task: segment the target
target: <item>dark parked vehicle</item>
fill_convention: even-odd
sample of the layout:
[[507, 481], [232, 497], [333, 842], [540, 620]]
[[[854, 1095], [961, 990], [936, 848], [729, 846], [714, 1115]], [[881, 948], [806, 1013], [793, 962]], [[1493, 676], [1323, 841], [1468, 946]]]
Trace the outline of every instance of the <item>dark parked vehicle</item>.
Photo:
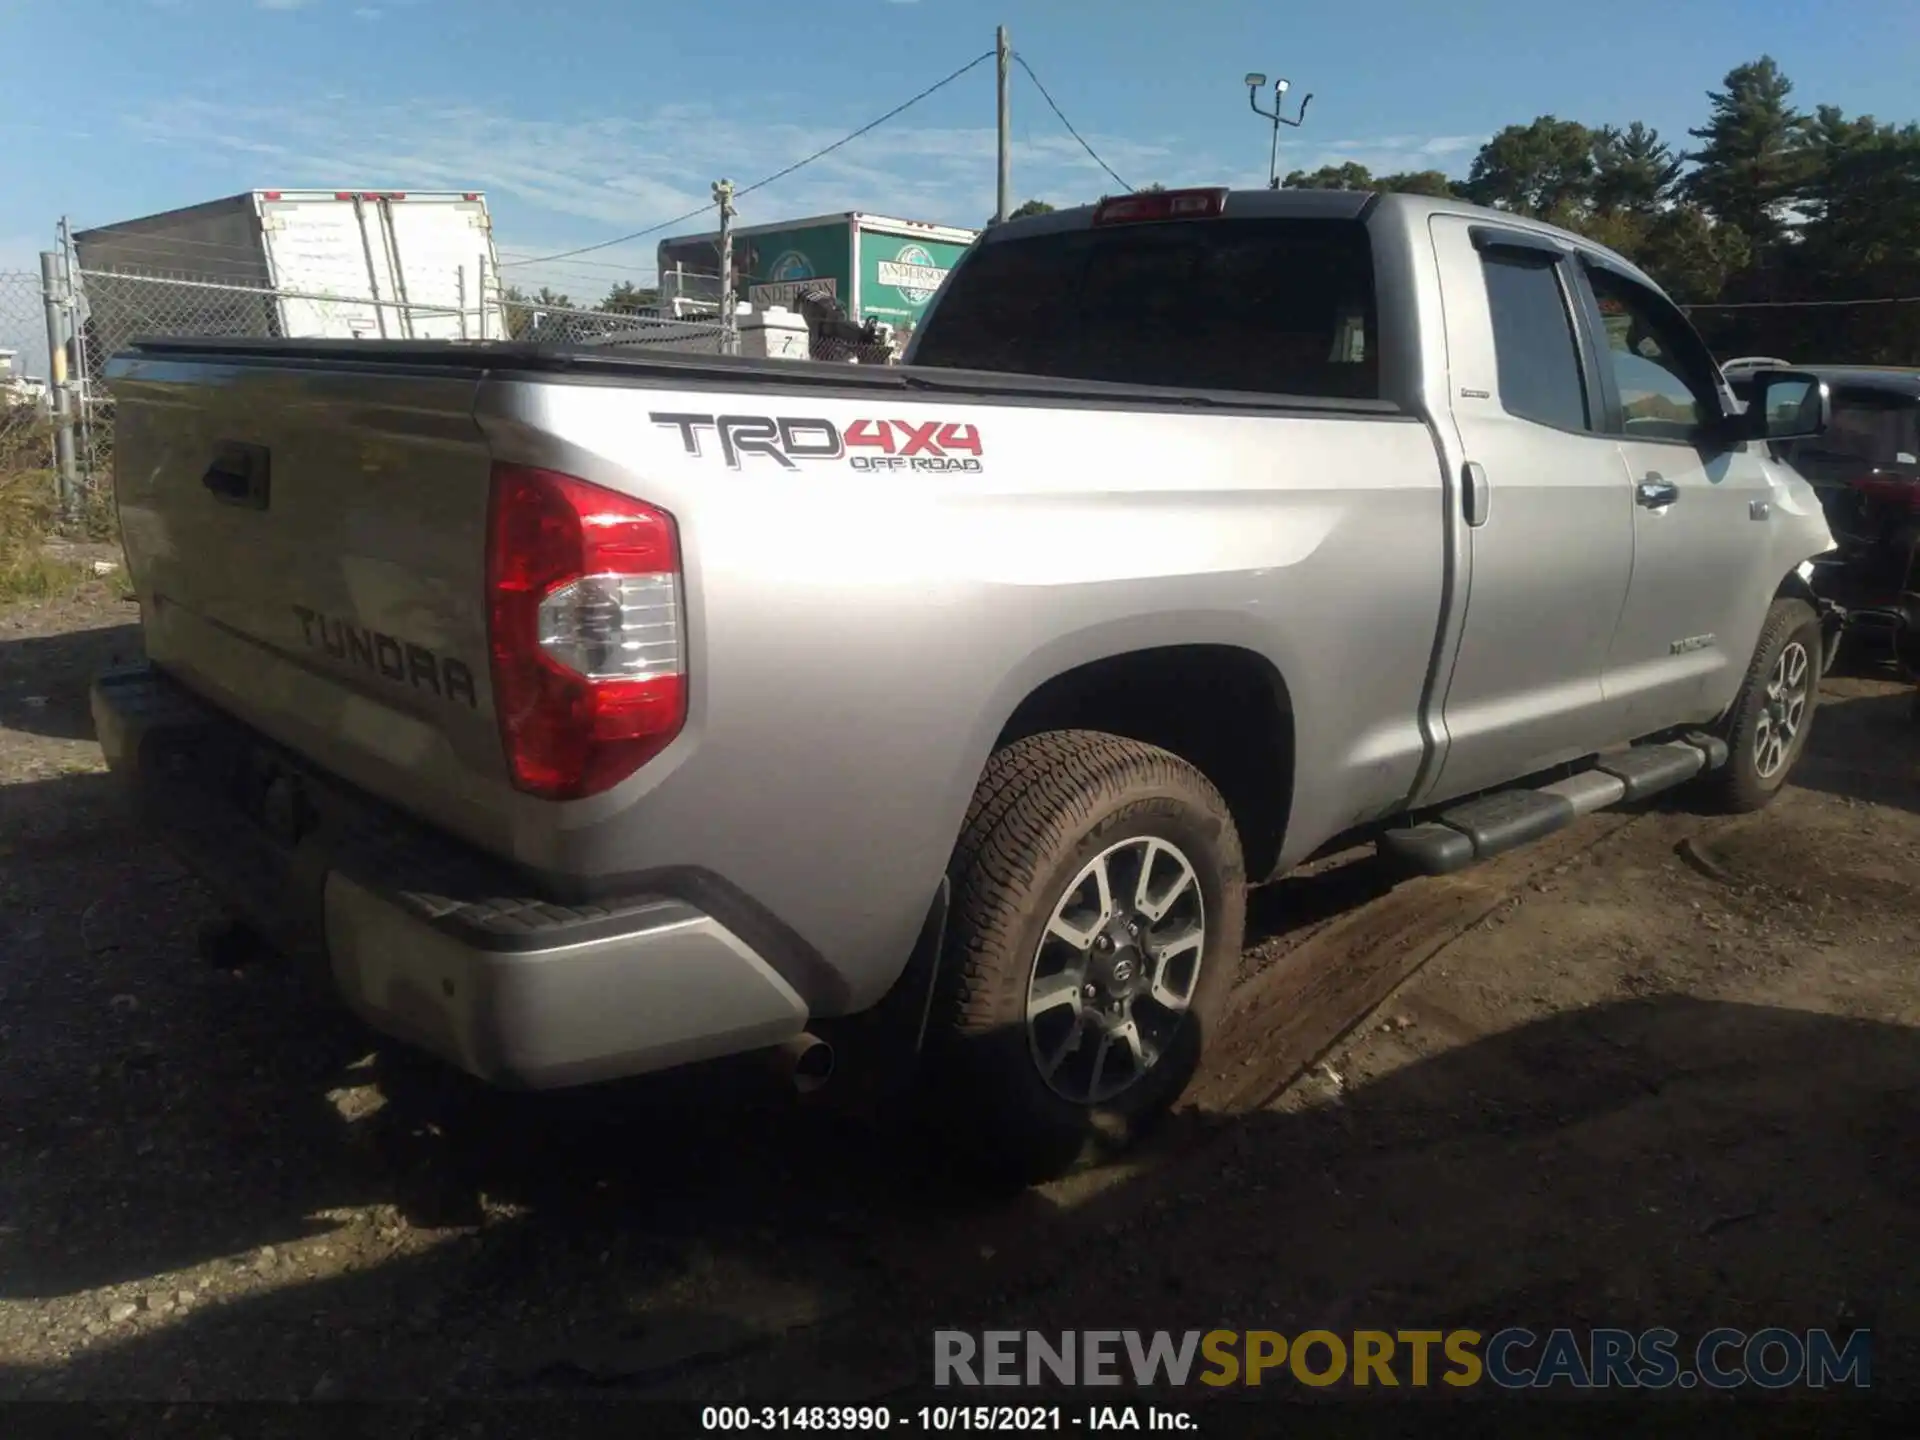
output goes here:
[[[1775, 456], [1797, 470], [1819, 494], [1837, 547], [1834, 553], [1816, 564], [1815, 593], [1845, 610], [1847, 631], [1868, 637], [1881, 653], [1891, 652], [1911, 674], [1920, 658], [1920, 369], [1810, 366], [1796, 368], [1815, 374], [1829, 387], [1831, 426], [1817, 437], [1774, 445]], [[1735, 396], [1746, 401], [1752, 378], [1738, 361], [1724, 367]]]

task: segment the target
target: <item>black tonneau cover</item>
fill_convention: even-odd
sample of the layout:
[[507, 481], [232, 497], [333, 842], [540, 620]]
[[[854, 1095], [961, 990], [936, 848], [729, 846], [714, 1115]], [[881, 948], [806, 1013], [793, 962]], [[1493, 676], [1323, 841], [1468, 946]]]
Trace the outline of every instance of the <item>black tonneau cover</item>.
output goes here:
[[106, 371], [109, 382], [133, 373], [146, 364], [206, 362], [354, 372], [373, 370], [420, 375], [470, 375], [477, 379], [510, 379], [520, 376], [607, 383], [655, 383], [687, 389], [775, 387], [853, 393], [971, 395], [1014, 402], [1170, 408], [1213, 408], [1264, 413], [1287, 412], [1414, 418], [1392, 401], [1180, 389], [984, 371], [903, 366], [861, 366], [828, 362], [691, 354], [625, 354], [600, 347], [569, 348], [514, 341], [467, 341], [141, 338], [113, 357]]

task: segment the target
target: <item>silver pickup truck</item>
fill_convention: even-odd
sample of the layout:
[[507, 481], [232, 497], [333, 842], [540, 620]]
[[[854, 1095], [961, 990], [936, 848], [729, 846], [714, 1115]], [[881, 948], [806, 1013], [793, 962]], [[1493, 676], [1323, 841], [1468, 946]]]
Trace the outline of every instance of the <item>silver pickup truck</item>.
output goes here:
[[953, 1136], [986, 1161], [1037, 1177], [1071, 1162], [1091, 1135], [1124, 1139], [1178, 1098], [1229, 998], [1247, 891], [1318, 852], [1369, 840], [1412, 870], [1441, 873], [1696, 777], [1707, 799], [1752, 810], [1775, 794], [1806, 740], [1826, 645], [1806, 566], [1832, 542], [1810, 488], [1767, 458], [1765, 442], [1820, 430], [1826, 391], [1807, 374], [1762, 372], [1743, 411], [1681, 313], [1633, 266], [1579, 238], [1524, 219], [1414, 196], [1190, 190], [1136, 196], [993, 228], [955, 268], [899, 368], [542, 351], [509, 343], [162, 341], [115, 358], [117, 502], [150, 664], [99, 679], [92, 702], [101, 742], [150, 819], [274, 948], [314, 959], [371, 1025], [504, 1086], [563, 1087], [760, 1050], [818, 1082], [837, 1053], [900, 1063]]

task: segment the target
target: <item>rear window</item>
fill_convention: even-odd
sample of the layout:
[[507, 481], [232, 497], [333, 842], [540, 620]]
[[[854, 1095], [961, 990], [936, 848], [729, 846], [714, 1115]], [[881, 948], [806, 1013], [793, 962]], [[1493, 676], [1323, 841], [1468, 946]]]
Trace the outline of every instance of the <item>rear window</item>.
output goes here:
[[1147, 385], [1351, 399], [1378, 399], [1378, 344], [1371, 245], [1362, 222], [1330, 219], [1211, 219], [1064, 232], [983, 244], [957, 270], [920, 334], [913, 361], [921, 365]]
[[[1831, 395], [1831, 416], [1828, 429], [1821, 435], [1785, 445], [1785, 459], [1815, 478], [1829, 478], [1829, 474], [1856, 473], [1863, 468], [1920, 469], [1920, 401], [1893, 392], [1835, 387]], [[1749, 384], [1741, 399], [1750, 399], [1751, 389]]]

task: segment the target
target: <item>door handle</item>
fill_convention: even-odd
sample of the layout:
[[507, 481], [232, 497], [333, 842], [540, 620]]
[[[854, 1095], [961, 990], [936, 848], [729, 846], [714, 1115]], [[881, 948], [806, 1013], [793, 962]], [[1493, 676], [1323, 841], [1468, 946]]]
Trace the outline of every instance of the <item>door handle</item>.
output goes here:
[[1468, 461], [1463, 468], [1462, 500], [1464, 517], [1468, 526], [1478, 528], [1486, 523], [1490, 508], [1490, 490], [1484, 467], [1477, 462]]
[[1663, 508], [1676, 502], [1680, 494], [1678, 485], [1656, 473], [1650, 472], [1636, 487], [1636, 500], [1641, 506], [1649, 508]]
[[265, 446], [225, 441], [203, 474], [201, 483], [218, 500], [224, 503], [259, 510], [268, 509], [270, 502], [270, 456]]

